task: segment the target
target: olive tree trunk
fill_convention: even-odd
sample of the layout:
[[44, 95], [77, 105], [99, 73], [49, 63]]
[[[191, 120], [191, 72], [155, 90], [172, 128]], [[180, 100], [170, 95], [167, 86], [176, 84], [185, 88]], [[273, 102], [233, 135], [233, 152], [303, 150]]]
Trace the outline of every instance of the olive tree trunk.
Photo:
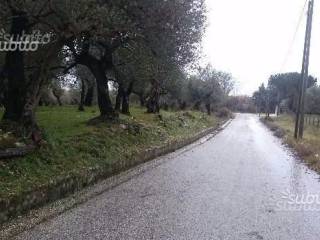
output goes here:
[[153, 79], [152, 82], [152, 86], [149, 97], [147, 101], [147, 113], [159, 113], [160, 111], [160, 106], [159, 102], [160, 98], [160, 91], [161, 91], [159, 82], [157, 80]]

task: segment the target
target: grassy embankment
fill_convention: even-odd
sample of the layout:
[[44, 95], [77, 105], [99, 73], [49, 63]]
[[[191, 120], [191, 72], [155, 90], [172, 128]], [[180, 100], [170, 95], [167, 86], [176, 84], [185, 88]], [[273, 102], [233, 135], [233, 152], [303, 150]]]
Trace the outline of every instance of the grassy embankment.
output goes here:
[[162, 145], [174, 140], [187, 138], [204, 129], [218, 125], [223, 120], [215, 117], [210, 117], [205, 114], [198, 112], [161, 112], [161, 116], [149, 114], [145, 114], [143, 109], [135, 107], [131, 109], [132, 117], [121, 115], [120, 122], [111, 124], [104, 123], [97, 126], [88, 126], [86, 121], [98, 115], [98, 110], [95, 108], [87, 108], [85, 112], [78, 112], [75, 107], [43, 107], [38, 110], [37, 114], [39, 123], [43, 130], [47, 145], [40, 150], [23, 158], [3, 161], [0, 161], [0, 200], [8, 198], [12, 196], [23, 195], [23, 193], [50, 183], [54, 179], [58, 177], [81, 175], [82, 172], [92, 168], [103, 167], [103, 168], [110, 167], [117, 161], [127, 159], [147, 148]]
[[319, 172], [320, 172], [320, 128], [310, 125], [306, 124], [305, 127], [304, 137], [303, 140], [296, 141], [293, 136], [294, 136], [294, 116], [286, 115], [282, 115], [277, 118], [272, 118], [272, 121], [267, 121], [266, 123], [272, 131], [273, 130], [278, 137], [282, 137], [287, 144], [294, 149], [295, 149], [298, 154], [306, 163], [309, 167]]

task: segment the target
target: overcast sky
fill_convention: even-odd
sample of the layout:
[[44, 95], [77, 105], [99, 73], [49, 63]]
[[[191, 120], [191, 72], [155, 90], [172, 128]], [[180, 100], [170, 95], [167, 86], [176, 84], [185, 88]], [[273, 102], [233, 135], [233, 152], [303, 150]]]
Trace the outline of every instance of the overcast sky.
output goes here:
[[[236, 93], [251, 95], [259, 86], [263, 82], [267, 82], [269, 76], [275, 73], [293, 71], [301, 72], [303, 46], [306, 21], [306, 10], [295, 41], [292, 47], [288, 60], [283, 69], [282, 66], [293, 39], [294, 35], [305, 1], [306, 0], [207, 0], [209, 11], [208, 16], [209, 24], [204, 41], [204, 48], [205, 60], [211, 63], [216, 69], [231, 72], [239, 83], [237, 89]], [[315, 6], [310, 65], [310, 73], [320, 79], [320, 1], [315, 0]]]

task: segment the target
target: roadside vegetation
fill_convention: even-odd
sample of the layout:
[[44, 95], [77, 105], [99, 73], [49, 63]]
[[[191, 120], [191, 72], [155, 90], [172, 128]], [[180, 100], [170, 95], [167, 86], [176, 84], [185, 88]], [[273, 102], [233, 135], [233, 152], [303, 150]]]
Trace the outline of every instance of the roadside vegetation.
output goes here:
[[[97, 111], [86, 121], [90, 124], [120, 122], [120, 113], [128, 116], [132, 114], [131, 104], [138, 101], [147, 114], [158, 114], [161, 109], [178, 111], [191, 109], [205, 112], [209, 115], [223, 106], [234, 86], [234, 81], [231, 74], [217, 70], [209, 65], [200, 68], [198, 59], [201, 55], [201, 41], [206, 25], [206, 8], [204, 0], [166, 1], [123, 0], [119, 1], [76, 0], [33, 1], [9, 0], [2, 4], [0, 10], [0, 29], [8, 36], [17, 41], [27, 34], [30, 41], [40, 41], [39, 37], [47, 36], [45, 44], [39, 44], [34, 51], [28, 51], [18, 48], [14, 51], [0, 51], [0, 105], [4, 110], [0, 124], [2, 134], [8, 137], [8, 141], [3, 140], [2, 149], [8, 149], [0, 155], [9, 158], [26, 154], [26, 150], [36, 150], [47, 142], [50, 137], [41, 129], [36, 110], [38, 106], [73, 105], [80, 111], [91, 111], [90, 107], [97, 106]], [[13, 138], [17, 138], [15, 149], [7, 148]], [[60, 119], [45, 128], [58, 126], [64, 119]]]
[[[278, 115], [285, 113], [293, 114], [296, 112], [299, 96], [299, 85], [301, 78], [301, 74], [296, 72], [291, 72], [289, 73], [283, 73], [279, 74], [271, 75], [266, 86], [263, 83], [256, 92], [254, 92], [252, 99], [256, 106], [258, 113], [267, 113], [268, 116], [274, 113]], [[319, 108], [320, 100], [320, 88], [317, 84], [317, 79], [310, 75], [307, 82], [306, 103], [305, 107], [306, 113], [313, 114], [320, 114]]]
[[262, 118], [263, 122], [274, 132], [276, 136], [282, 138], [284, 142], [289, 146], [294, 149], [300, 158], [305, 161], [306, 164], [312, 169], [316, 171], [320, 172], [320, 130], [318, 127], [311, 125], [306, 125], [303, 139], [297, 141], [294, 137], [294, 132], [295, 118], [291, 115], [285, 114], [275, 118], [270, 118], [268, 119]]
[[[174, 141], [188, 139], [205, 129], [212, 128], [233, 115], [228, 108], [235, 82], [231, 74], [216, 69], [210, 65], [200, 65], [201, 42], [206, 25], [206, 9], [205, 0], [166, 1], [124, 0], [111, 1], [107, 0], [55, 0], [51, 1], [35, 0], [9, 0], [1, 3], [0, 12], [0, 42], [2, 37], [14, 39], [6, 44], [7, 51], [0, 51], [0, 217], [0, 221], [7, 217], [11, 211], [16, 215], [22, 209], [28, 209], [35, 206], [25, 203], [24, 193], [52, 184], [58, 179], [67, 179], [71, 176], [80, 176], [76, 181], [81, 181], [81, 174], [91, 170], [112, 169], [117, 164], [127, 163], [138, 154], [150, 148], [167, 145]], [[6, 209], [16, 201], [22, 204], [11, 209]], [[40, 203], [50, 200], [50, 196], [36, 196], [45, 200]], [[27, 50], [35, 42], [36, 48]], [[16, 200], [10, 202], [14, 195]]]
[[41, 107], [37, 112], [39, 125], [44, 132], [46, 143], [40, 150], [23, 158], [0, 162], [0, 200], [4, 201], [13, 196], [23, 196], [23, 193], [44, 186], [48, 185], [56, 179], [74, 175], [80, 175], [91, 168], [112, 168], [115, 162], [132, 158], [146, 149], [158, 146], [162, 146], [174, 141], [187, 138], [207, 128], [218, 126], [225, 118], [218, 118], [213, 115], [209, 116], [205, 113], [194, 111], [162, 111], [156, 115], [146, 115], [144, 109], [136, 106], [132, 107], [131, 116], [121, 115], [117, 121], [92, 125], [88, 125], [88, 120], [96, 115], [98, 108], [94, 107], [89, 108], [84, 112], [80, 112], [72, 106], [64, 107]]
[[[294, 138], [295, 118], [295, 114], [297, 107], [299, 95], [299, 83], [301, 79], [301, 74], [293, 72], [291, 73], [287, 73], [277, 74], [270, 76], [267, 87], [263, 83], [260, 87], [259, 90], [254, 93], [253, 100], [259, 113], [263, 113], [261, 116], [261, 120], [272, 130], [277, 137], [283, 138], [284, 142], [294, 149], [301, 159], [303, 159], [309, 167], [319, 172], [320, 172], [320, 127], [305, 123], [304, 138], [297, 140]], [[317, 84], [317, 79], [309, 75], [306, 96], [306, 101], [305, 106], [306, 116], [314, 115], [318, 118], [320, 113], [319, 109], [320, 103], [320, 88]], [[270, 115], [272, 114], [276, 115], [276, 117]]]

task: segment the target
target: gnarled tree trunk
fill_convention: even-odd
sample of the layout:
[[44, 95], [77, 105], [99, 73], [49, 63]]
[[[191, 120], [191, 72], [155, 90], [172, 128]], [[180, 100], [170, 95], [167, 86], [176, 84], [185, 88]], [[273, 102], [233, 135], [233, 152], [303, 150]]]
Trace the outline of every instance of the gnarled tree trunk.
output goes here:
[[[34, 108], [38, 103], [40, 94], [40, 89], [38, 81], [40, 77], [40, 72], [36, 71], [32, 76], [31, 74], [29, 81], [27, 79], [25, 75], [25, 70], [24, 53], [18, 49], [14, 50], [16, 51], [8, 51], [5, 59], [5, 66], [6, 76], [8, 80], [4, 91], [5, 105], [4, 103], [5, 111], [3, 116], [3, 120], [7, 128], [14, 130], [17, 135], [23, 136], [28, 138], [31, 137], [38, 144], [41, 140], [41, 135], [35, 119]], [[23, 32], [27, 32], [28, 28], [28, 20], [25, 12], [17, 11], [12, 8], [12, 16], [11, 34], [17, 42], [19, 41], [18, 36], [21, 36]]]
[[97, 61], [94, 61], [90, 63], [89, 67], [96, 80], [97, 84], [98, 103], [101, 116], [110, 119], [114, 119], [116, 116], [116, 114], [112, 105], [112, 104], [109, 93], [108, 79], [107, 78], [103, 67], [102, 64]]
[[83, 111], [85, 110], [84, 108], [85, 102], [87, 91], [87, 85], [85, 80], [83, 79], [81, 79], [81, 92], [80, 101], [78, 109], [79, 111]]
[[108, 53], [103, 59], [99, 60], [89, 54], [88, 45], [85, 50], [81, 55], [76, 56], [76, 60], [77, 64], [85, 65], [91, 72], [95, 78], [96, 82], [97, 92], [98, 104], [100, 112], [100, 117], [104, 119], [109, 119], [111, 120], [117, 118], [117, 115], [114, 109], [110, 98], [109, 91], [108, 80], [106, 74], [106, 70], [110, 70], [113, 66], [112, 61], [112, 54]]
[[145, 97], [141, 94], [142, 95], [139, 95], [140, 106], [143, 107], [145, 107], [146, 103]]
[[[2, 119], [10, 121], [17, 122], [22, 120], [23, 115], [23, 111], [25, 103], [26, 91], [27, 83], [24, 70], [25, 65], [24, 62], [24, 53], [18, 49], [16, 50], [7, 52], [5, 60], [5, 70], [7, 79], [8, 79], [4, 94], [5, 98], [5, 111]], [[26, 13], [12, 10], [12, 15], [16, 17], [12, 17], [11, 34], [14, 38], [14, 40], [18, 40], [18, 36], [27, 30], [28, 21], [27, 18]]]
[[147, 113], [159, 113], [160, 111], [160, 107], [159, 103], [160, 97], [160, 91], [161, 91], [159, 82], [157, 80], [153, 79], [152, 82], [152, 86], [151, 91], [149, 97], [147, 101]]
[[122, 85], [120, 84], [119, 83], [117, 95], [116, 97], [115, 110], [118, 112], [122, 111], [121, 110], [121, 103], [123, 95], [124, 90], [123, 89]]
[[201, 106], [201, 101], [198, 101], [194, 104], [193, 109], [199, 111]]
[[206, 103], [205, 108], [206, 106], [207, 114], [210, 115], [211, 115], [211, 104], [210, 103]]
[[179, 100], [178, 102], [180, 110], [184, 111], [186, 109], [187, 105], [185, 101], [183, 101]]
[[94, 84], [92, 84], [88, 87], [87, 91], [84, 104], [85, 106], [89, 107], [93, 105], [94, 91], [94, 86], [95, 88]]
[[125, 90], [122, 85], [119, 85], [118, 92], [116, 97], [115, 110], [119, 112], [121, 111], [122, 114], [130, 115], [130, 109], [129, 100], [131, 92], [131, 90]]
[[52, 92], [57, 101], [57, 102], [59, 106], [63, 106], [63, 104], [61, 100], [61, 95], [54, 90]]
[[125, 93], [122, 98], [122, 111], [121, 109], [122, 114], [130, 115], [130, 111], [129, 100], [130, 97], [129, 94]]
[[130, 115], [130, 104], [129, 106], [130, 96], [131, 94], [133, 89], [134, 81], [131, 81], [129, 85], [128, 89], [127, 89], [123, 91], [122, 100], [122, 112], [123, 114]]
[[[41, 142], [41, 134], [35, 118], [35, 109], [38, 105], [41, 95], [42, 88], [46, 83], [49, 69], [52, 61], [62, 46], [61, 41], [57, 41], [47, 49], [43, 50], [43, 55], [39, 54], [40, 58], [36, 62], [36, 69], [26, 77], [25, 72], [24, 53], [18, 49], [14, 51], [9, 51], [6, 56], [5, 63], [5, 69], [7, 81], [4, 93], [5, 97], [5, 112], [3, 116], [3, 121], [8, 128], [12, 127], [15, 133], [28, 138], [31, 137], [33, 141], [37, 144]], [[12, 18], [11, 33], [15, 38], [28, 30], [28, 21], [25, 13], [14, 10], [12, 10], [12, 14], [14, 17]]]

